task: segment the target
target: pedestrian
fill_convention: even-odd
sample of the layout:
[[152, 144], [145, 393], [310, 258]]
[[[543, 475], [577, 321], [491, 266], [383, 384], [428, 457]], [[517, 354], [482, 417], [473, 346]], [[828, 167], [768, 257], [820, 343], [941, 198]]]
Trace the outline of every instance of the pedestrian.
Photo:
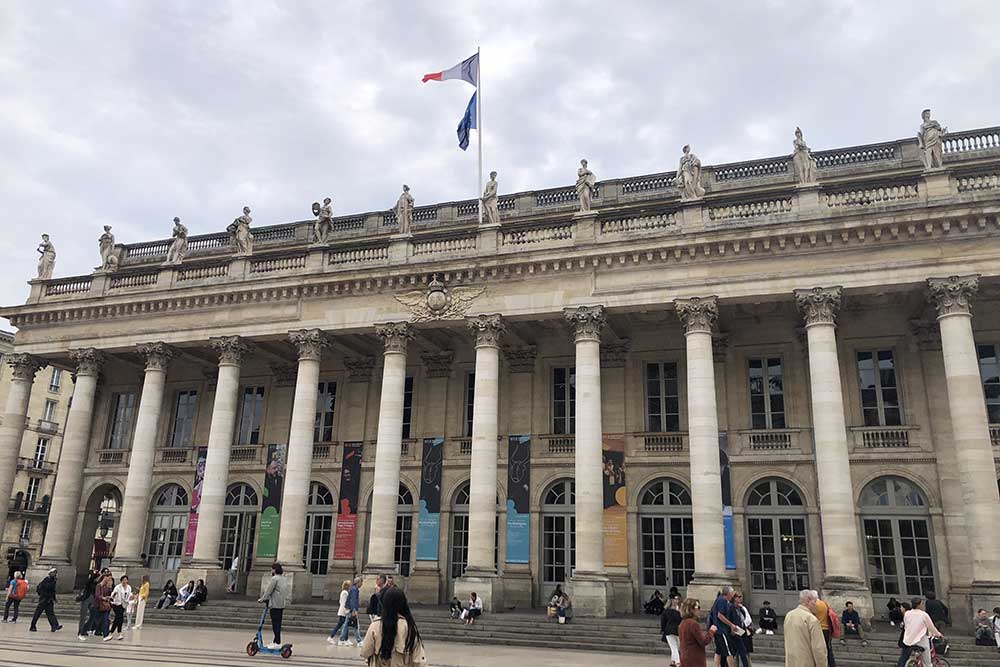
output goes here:
[[[28, 584], [24, 577], [24, 573], [15, 570], [14, 577], [8, 582], [7, 597], [4, 608], [3, 623], [16, 623], [18, 616], [20, 603], [24, 598], [27, 592]], [[8, 615], [11, 608], [13, 608], [13, 613], [8, 621]]]
[[681, 613], [679, 607], [679, 598], [673, 596], [668, 599], [660, 617], [661, 640], [669, 645], [670, 653], [670, 667], [677, 667], [680, 663], [679, 636], [679, 628], [682, 621]]
[[386, 575], [380, 574], [376, 578], [375, 592], [370, 597], [368, 606], [366, 612], [369, 616], [370, 621], [373, 621], [380, 616], [381, 598], [386, 586], [387, 580]]
[[339, 645], [352, 645], [348, 639], [350, 628], [353, 626], [355, 630], [355, 644], [360, 646], [362, 640], [362, 636], [360, 630], [360, 624], [358, 616], [360, 588], [363, 582], [362, 577], [355, 578], [349, 588], [346, 604], [347, 618], [342, 627]]
[[331, 644], [340, 644], [336, 637], [343, 624], [347, 622], [349, 612], [347, 608], [347, 604], [351, 582], [349, 579], [342, 582], [342, 589], [339, 596], [338, 619], [337, 625], [332, 629], [326, 641]]
[[759, 619], [758, 624], [757, 634], [763, 632], [767, 635], [773, 635], [777, 628], [777, 618], [776, 613], [768, 600], [764, 600], [758, 614]]
[[723, 663], [728, 667], [734, 667], [735, 648], [730, 646], [734, 638], [738, 639], [743, 630], [733, 621], [735, 614], [731, 602], [735, 593], [733, 587], [726, 585], [719, 593], [709, 613], [707, 625], [716, 625], [717, 631], [714, 636], [715, 646], [715, 666], [720, 667]]
[[179, 594], [175, 584], [173, 580], [168, 580], [163, 589], [162, 594], [158, 600], [156, 605], [156, 609], [160, 609], [164, 607], [168, 607], [174, 604], [178, 598]]
[[904, 611], [901, 607], [901, 604], [894, 597], [890, 597], [885, 607], [888, 609], [888, 616], [891, 628], [902, 624]]
[[701, 629], [700, 621], [700, 603], [698, 599], [687, 598], [681, 606], [681, 612], [682, 620], [678, 630], [679, 652], [679, 667], [703, 667], [705, 662], [705, 647], [711, 643], [718, 630], [718, 626], [711, 623], [706, 631]]
[[[106, 637], [110, 636], [109, 625], [109, 617], [111, 610], [111, 598], [114, 587], [113, 577], [109, 572], [103, 570], [98, 579], [92, 603], [90, 619], [87, 623], [96, 636]], [[80, 640], [86, 640], [86, 636], [80, 636]]]
[[78, 638], [82, 640], [86, 640], [88, 632], [94, 630], [91, 626], [92, 606], [93, 608], [95, 590], [99, 580], [102, 576], [98, 570], [90, 570], [87, 580], [76, 599], [80, 604], [80, 615], [78, 629]]
[[421, 666], [427, 663], [426, 653], [416, 624], [403, 591], [393, 587], [386, 590], [381, 599], [381, 616], [373, 621], [369, 627], [363, 641], [360, 656], [371, 667], [386, 667]]
[[736, 650], [736, 656], [734, 656], [734, 664], [738, 656], [741, 662], [743, 667], [751, 667], [750, 655], [753, 651], [753, 623], [752, 616], [748, 608], [744, 604], [743, 594], [738, 591], [734, 594], [732, 606], [737, 613], [735, 614], [738, 618], [737, 624], [745, 632], [739, 637], [734, 637], [732, 643]]
[[284, 610], [291, 591], [291, 586], [284, 574], [282, 565], [276, 562], [272, 565], [271, 570], [272, 575], [265, 590], [257, 601], [261, 603], [267, 603], [275, 640], [267, 647], [272, 649], [281, 648], [281, 630]]
[[56, 601], [56, 584], [58, 572], [57, 568], [51, 568], [48, 572], [47, 576], [39, 583], [36, 590], [39, 598], [38, 604], [34, 612], [29, 629], [32, 632], [37, 631], [37, 621], [44, 611], [53, 633], [63, 628], [59, 623], [54, 611], [54, 605]]
[[239, 569], [239, 557], [237, 554], [233, 559], [227, 574], [227, 592], [232, 593], [236, 593]]
[[143, 575], [140, 587], [135, 597], [135, 607], [136, 611], [135, 620], [135, 624], [131, 629], [141, 629], [143, 623], [145, 610], [150, 590], [150, 580], [148, 575]]
[[922, 608], [924, 601], [920, 598], [913, 598], [911, 602], [911, 608], [905, 612], [903, 619], [903, 627], [902, 650], [898, 663], [898, 667], [904, 667], [909, 659], [914, 647], [918, 646], [922, 649], [921, 660], [923, 667], [931, 667], [931, 662], [929, 637], [944, 638], [927, 613]]
[[123, 626], [126, 608], [132, 597], [132, 591], [127, 575], [120, 576], [118, 585], [113, 590], [111, 596], [111, 607], [113, 614], [113, 620], [108, 634], [104, 637], [104, 641], [110, 641], [117, 631], [117, 639], [121, 641], [124, 637], [123, 632]]
[[842, 624], [842, 634], [840, 641], [842, 645], [846, 645], [846, 636], [851, 635], [857, 636], [861, 640], [862, 646], [867, 647], [868, 643], [860, 616], [854, 607], [853, 602], [847, 601], [841, 618]]
[[813, 590], [802, 590], [799, 595], [799, 605], [785, 615], [783, 628], [785, 656], [785, 667], [824, 667], [827, 662], [826, 642], [814, 611], [819, 595]]
[[936, 626], [945, 627], [951, 625], [950, 610], [942, 601], [937, 599], [934, 590], [929, 590], [925, 593], [926, 601], [924, 607], [926, 612]]
[[835, 659], [832, 646], [832, 630], [830, 622], [830, 615], [831, 611], [828, 605], [822, 599], [818, 599], [813, 608], [814, 614], [820, 625], [823, 634], [827, 652], [827, 663], [828, 667], [836, 667]]

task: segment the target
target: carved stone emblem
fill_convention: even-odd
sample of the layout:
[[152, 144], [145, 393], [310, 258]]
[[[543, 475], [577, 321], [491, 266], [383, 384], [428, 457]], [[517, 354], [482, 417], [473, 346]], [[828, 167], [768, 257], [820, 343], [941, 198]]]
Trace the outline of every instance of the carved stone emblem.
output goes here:
[[454, 319], [461, 319], [469, 309], [473, 301], [485, 292], [486, 287], [462, 287], [448, 288], [435, 277], [428, 285], [427, 290], [416, 290], [400, 295], [395, 295], [396, 300], [408, 308], [413, 315], [412, 322]]

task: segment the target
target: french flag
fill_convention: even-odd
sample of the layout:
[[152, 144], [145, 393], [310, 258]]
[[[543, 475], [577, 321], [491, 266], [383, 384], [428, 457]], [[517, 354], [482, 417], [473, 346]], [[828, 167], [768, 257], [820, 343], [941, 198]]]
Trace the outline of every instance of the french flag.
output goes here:
[[425, 74], [422, 79], [422, 82], [435, 81], [441, 81], [457, 79], [463, 80], [478, 88], [479, 70], [479, 54], [477, 53], [453, 67], [443, 71]]

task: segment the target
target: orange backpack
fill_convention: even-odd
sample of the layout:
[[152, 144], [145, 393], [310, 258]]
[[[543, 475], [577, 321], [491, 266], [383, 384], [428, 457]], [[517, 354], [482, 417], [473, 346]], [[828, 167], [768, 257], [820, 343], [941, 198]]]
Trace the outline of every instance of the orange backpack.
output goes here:
[[828, 614], [831, 637], [835, 639], [841, 638], [842, 633], [841, 618], [833, 611], [832, 607], [828, 607]]
[[26, 595], [28, 587], [27, 581], [23, 579], [19, 579], [15, 581], [15, 589], [13, 593], [13, 599], [18, 600], [23, 600]]

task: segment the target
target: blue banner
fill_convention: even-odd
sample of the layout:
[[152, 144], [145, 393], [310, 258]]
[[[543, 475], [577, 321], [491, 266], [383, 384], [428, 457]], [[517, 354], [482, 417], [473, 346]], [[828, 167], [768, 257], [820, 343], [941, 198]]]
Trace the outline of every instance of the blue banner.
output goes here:
[[510, 436], [508, 444], [508, 469], [506, 531], [506, 563], [529, 564], [530, 547], [530, 436]]
[[437, 561], [440, 526], [441, 494], [441, 477], [444, 438], [426, 438], [423, 443], [416, 557], [417, 561]]
[[728, 453], [728, 440], [726, 432], [719, 432], [719, 439], [720, 471], [722, 497], [725, 568], [735, 571], [736, 567], [734, 526], [733, 521], [733, 509], [731, 485], [730, 464]]

